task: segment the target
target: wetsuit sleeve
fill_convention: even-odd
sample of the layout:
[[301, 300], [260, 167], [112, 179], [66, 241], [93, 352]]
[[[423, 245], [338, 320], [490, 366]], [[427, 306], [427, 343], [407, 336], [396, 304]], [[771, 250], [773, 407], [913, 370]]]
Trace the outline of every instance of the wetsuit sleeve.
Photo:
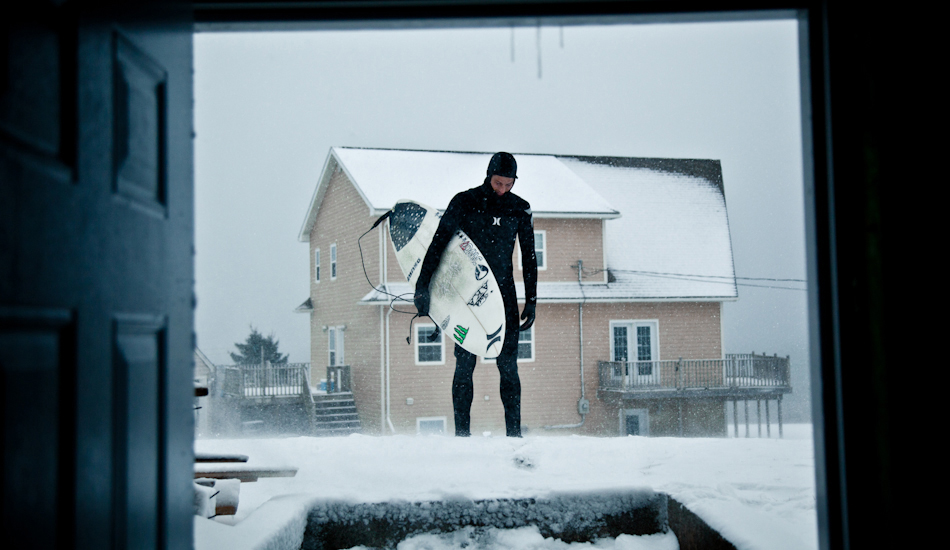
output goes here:
[[533, 225], [533, 218], [529, 207], [520, 218], [518, 232], [518, 240], [520, 245], [522, 261], [522, 271], [525, 287], [525, 298], [528, 303], [536, 303], [537, 299], [537, 282], [538, 276]]
[[432, 277], [439, 264], [442, 255], [449, 241], [459, 226], [461, 207], [459, 198], [457, 195], [450, 203], [442, 217], [425, 256], [416, 285], [416, 289], [428, 289]]

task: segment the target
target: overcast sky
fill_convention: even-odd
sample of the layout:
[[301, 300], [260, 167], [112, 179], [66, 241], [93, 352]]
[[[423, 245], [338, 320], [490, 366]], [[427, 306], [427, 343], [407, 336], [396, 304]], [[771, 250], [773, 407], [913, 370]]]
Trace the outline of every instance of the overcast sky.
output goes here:
[[[198, 33], [195, 39], [197, 345], [216, 363], [229, 363], [234, 342], [244, 341], [251, 324], [265, 334], [274, 333], [292, 362], [309, 362], [309, 316], [292, 312], [309, 294], [309, 247], [296, 239], [330, 146], [713, 159], [721, 160], [737, 276], [805, 279], [800, 97], [796, 21], [545, 27], [508, 28], [394, 31], [325, 31], [269, 33]], [[739, 286], [739, 301], [724, 306], [724, 342], [726, 353], [757, 351], [791, 356], [795, 373], [787, 410], [792, 420], [803, 415], [807, 390], [806, 292]], [[799, 284], [758, 282], [753, 284], [803, 287]]]

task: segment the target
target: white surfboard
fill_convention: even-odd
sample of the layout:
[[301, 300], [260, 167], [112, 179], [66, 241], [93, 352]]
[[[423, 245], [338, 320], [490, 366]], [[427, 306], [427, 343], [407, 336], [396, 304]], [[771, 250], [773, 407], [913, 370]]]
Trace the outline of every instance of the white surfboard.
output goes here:
[[[506, 329], [504, 305], [496, 279], [483, 255], [463, 231], [457, 230], [450, 240], [430, 283], [430, 316], [440, 327], [447, 338], [475, 355], [493, 357], [500, 355]], [[421, 266], [442, 215], [434, 209], [410, 200], [399, 200], [389, 216], [390, 234], [399, 264], [409, 283], [415, 288]]]

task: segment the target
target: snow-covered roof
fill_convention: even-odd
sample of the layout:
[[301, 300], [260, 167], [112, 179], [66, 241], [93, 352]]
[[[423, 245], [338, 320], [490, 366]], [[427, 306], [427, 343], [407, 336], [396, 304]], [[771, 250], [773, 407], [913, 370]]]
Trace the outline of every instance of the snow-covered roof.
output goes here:
[[[401, 199], [410, 199], [443, 210], [456, 193], [480, 185], [484, 179], [486, 168], [493, 153], [451, 152], [332, 147], [299, 235], [300, 241], [307, 242], [323, 197], [324, 189], [337, 168], [342, 170], [363, 198], [371, 215], [382, 215]], [[621, 214], [585, 181], [553, 155], [517, 154], [518, 178], [513, 191], [530, 203], [535, 217], [616, 218]]]
[[[530, 202], [536, 217], [584, 217], [605, 219], [605, 260], [610, 273], [609, 283], [591, 284], [603, 275], [588, 273], [582, 294], [578, 283], [540, 283], [539, 301], [608, 301], [733, 300], [738, 297], [721, 168], [718, 160], [515, 154], [520, 169], [515, 191]], [[413, 199], [443, 209], [455, 193], [480, 183], [491, 153], [478, 153], [332, 148], [299, 237], [307, 242], [326, 186], [336, 169], [343, 170], [356, 187], [373, 215], [381, 215], [401, 198]], [[369, 293], [361, 303], [381, 303]]]
[[675, 159], [652, 159], [617, 157], [557, 157], [621, 211], [622, 217], [606, 221], [605, 232], [607, 265], [618, 286], [634, 289], [637, 294], [646, 297], [704, 297], [708, 299], [734, 299], [738, 296], [720, 162], [715, 160]]
[[199, 348], [195, 347], [194, 351], [195, 355], [195, 368], [196, 370], [203, 366], [206, 369], [210, 372], [215, 372], [216, 367], [214, 364]]

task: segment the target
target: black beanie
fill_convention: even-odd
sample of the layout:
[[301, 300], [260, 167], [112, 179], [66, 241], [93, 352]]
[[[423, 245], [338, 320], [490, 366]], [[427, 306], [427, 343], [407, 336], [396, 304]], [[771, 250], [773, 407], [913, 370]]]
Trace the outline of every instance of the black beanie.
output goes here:
[[517, 178], [517, 164], [514, 157], [510, 153], [504, 152], [498, 152], [492, 156], [487, 169], [487, 177], [490, 178], [494, 175], [499, 175], [504, 177]]

